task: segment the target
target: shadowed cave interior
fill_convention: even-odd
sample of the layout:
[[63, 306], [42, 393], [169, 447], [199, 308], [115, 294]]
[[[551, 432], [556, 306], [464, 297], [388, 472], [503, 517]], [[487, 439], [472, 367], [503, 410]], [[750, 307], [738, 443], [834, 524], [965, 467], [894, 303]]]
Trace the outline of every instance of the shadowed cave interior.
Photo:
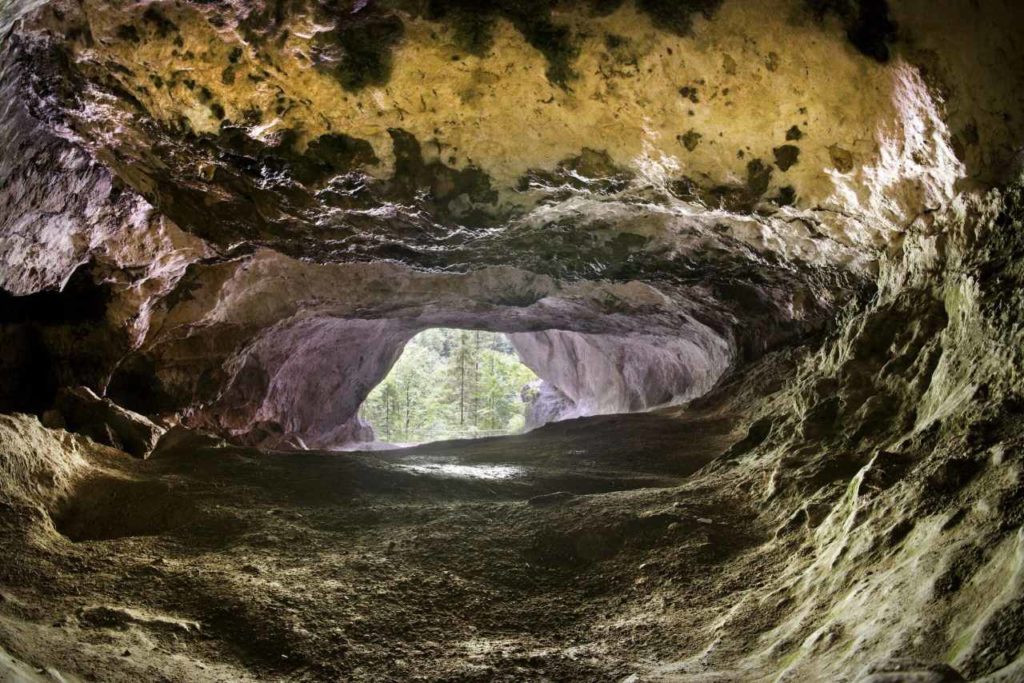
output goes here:
[[0, 681], [409, 681], [1011, 683], [1024, 679], [1024, 9], [1014, 0], [562, 0], [558, 2], [459, 0], [145, 0], [8, 0], [0, 11]]

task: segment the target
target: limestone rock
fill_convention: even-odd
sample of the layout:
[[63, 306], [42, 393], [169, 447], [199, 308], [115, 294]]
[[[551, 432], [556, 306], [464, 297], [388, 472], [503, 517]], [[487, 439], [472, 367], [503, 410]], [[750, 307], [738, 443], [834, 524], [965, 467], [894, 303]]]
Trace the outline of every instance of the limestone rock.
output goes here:
[[200, 453], [205, 449], [216, 449], [226, 445], [225, 441], [213, 434], [199, 430], [190, 429], [180, 425], [176, 425], [162, 433], [149, 454], [149, 458], [171, 458], [182, 455], [192, 455]]
[[124, 451], [136, 457], [146, 458], [157, 443], [164, 430], [144, 416], [122, 408], [109, 399], [102, 398], [86, 387], [69, 387], [59, 391], [55, 404], [68, 430], [88, 436], [98, 442]]

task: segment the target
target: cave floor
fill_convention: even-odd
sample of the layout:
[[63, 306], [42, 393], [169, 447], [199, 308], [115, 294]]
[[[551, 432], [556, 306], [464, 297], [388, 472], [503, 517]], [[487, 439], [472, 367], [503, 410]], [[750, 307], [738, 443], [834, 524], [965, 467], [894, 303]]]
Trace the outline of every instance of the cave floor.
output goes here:
[[520, 437], [434, 444], [386, 453], [267, 453], [235, 448], [204, 448], [138, 461], [110, 451], [93, 454], [97, 467], [54, 520], [63, 536], [46, 550], [26, 549], [3, 563], [0, 629], [12, 663], [49, 681], [59, 672], [67, 680], [273, 680], [616, 681], [640, 672], [646, 680], [732, 680], [699, 674], [707, 667], [698, 654], [709, 645], [697, 625], [709, 623], [758, 573], [760, 582], [773, 570], [752, 549], [766, 538], [744, 502], [689, 476], [735, 441], [734, 420], [711, 411], [684, 416], [651, 414], [588, 419], [553, 425]]

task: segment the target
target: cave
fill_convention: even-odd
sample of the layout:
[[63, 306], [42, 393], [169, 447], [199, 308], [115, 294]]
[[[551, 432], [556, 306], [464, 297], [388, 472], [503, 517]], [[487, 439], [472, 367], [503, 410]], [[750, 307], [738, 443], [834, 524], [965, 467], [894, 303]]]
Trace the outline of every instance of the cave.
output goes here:
[[560, 0], [551, 3], [462, 0], [146, 0], [10, 0], [0, 11], [0, 681], [483, 681], [1011, 683], [1024, 679], [1024, 10], [1013, 0]]
[[[546, 329], [500, 333], [437, 327], [418, 332], [395, 351], [383, 352], [380, 364], [366, 361], [368, 351], [357, 343], [353, 352], [360, 360], [354, 369], [342, 371], [345, 381], [338, 391], [373, 384], [375, 388], [365, 395], [356, 415], [342, 418], [355, 422], [356, 428], [344, 432], [355, 436], [334, 445], [353, 450], [391, 441], [390, 415], [407, 422], [411, 417], [423, 424], [398, 430], [397, 440], [415, 444], [448, 438], [506, 435], [558, 421], [592, 416], [647, 411], [682, 403], [707, 391], [725, 368], [727, 354], [724, 345], [702, 347], [669, 333], [650, 334], [642, 327], [630, 334], [577, 332], [563, 329]], [[516, 396], [496, 423], [485, 404], [488, 390]], [[419, 404], [423, 401], [452, 403], [451, 411], [441, 411], [440, 426], [428, 427], [424, 413], [438, 411]], [[350, 367], [321, 348], [320, 353], [331, 367]], [[519, 379], [499, 377], [494, 368], [495, 358], [502, 359], [503, 369]], [[327, 370], [308, 362], [301, 362], [306, 371], [322, 376]], [[366, 367], [367, 381], [353, 381]], [[428, 399], [421, 395], [431, 389], [440, 390]], [[374, 337], [386, 349], [391, 345]], [[302, 384], [310, 384], [303, 374]], [[541, 324], [531, 321], [528, 328]], [[504, 352], [490, 353], [500, 347]]]

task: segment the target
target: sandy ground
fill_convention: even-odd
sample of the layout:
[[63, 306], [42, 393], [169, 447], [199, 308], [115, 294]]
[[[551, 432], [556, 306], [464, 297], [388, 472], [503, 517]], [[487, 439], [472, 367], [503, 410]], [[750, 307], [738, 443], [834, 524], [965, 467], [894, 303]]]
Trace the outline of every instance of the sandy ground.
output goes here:
[[[185, 448], [141, 462], [108, 450], [90, 455], [98, 467], [52, 518], [61, 535], [48, 545], [23, 545], [0, 562], [0, 680], [600, 681], [625, 679], [702, 648], [686, 624], [706, 620], [727, 593], [746, 581], [742, 554], [763, 537], [749, 509], [685, 479], [736, 440], [731, 419], [699, 411], [685, 419], [655, 414], [583, 420], [554, 425], [520, 437], [434, 444], [387, 453], [277, 454], [230, 448]], [[700, 670], [699, 663], [682, 663], [671, 671]]]

